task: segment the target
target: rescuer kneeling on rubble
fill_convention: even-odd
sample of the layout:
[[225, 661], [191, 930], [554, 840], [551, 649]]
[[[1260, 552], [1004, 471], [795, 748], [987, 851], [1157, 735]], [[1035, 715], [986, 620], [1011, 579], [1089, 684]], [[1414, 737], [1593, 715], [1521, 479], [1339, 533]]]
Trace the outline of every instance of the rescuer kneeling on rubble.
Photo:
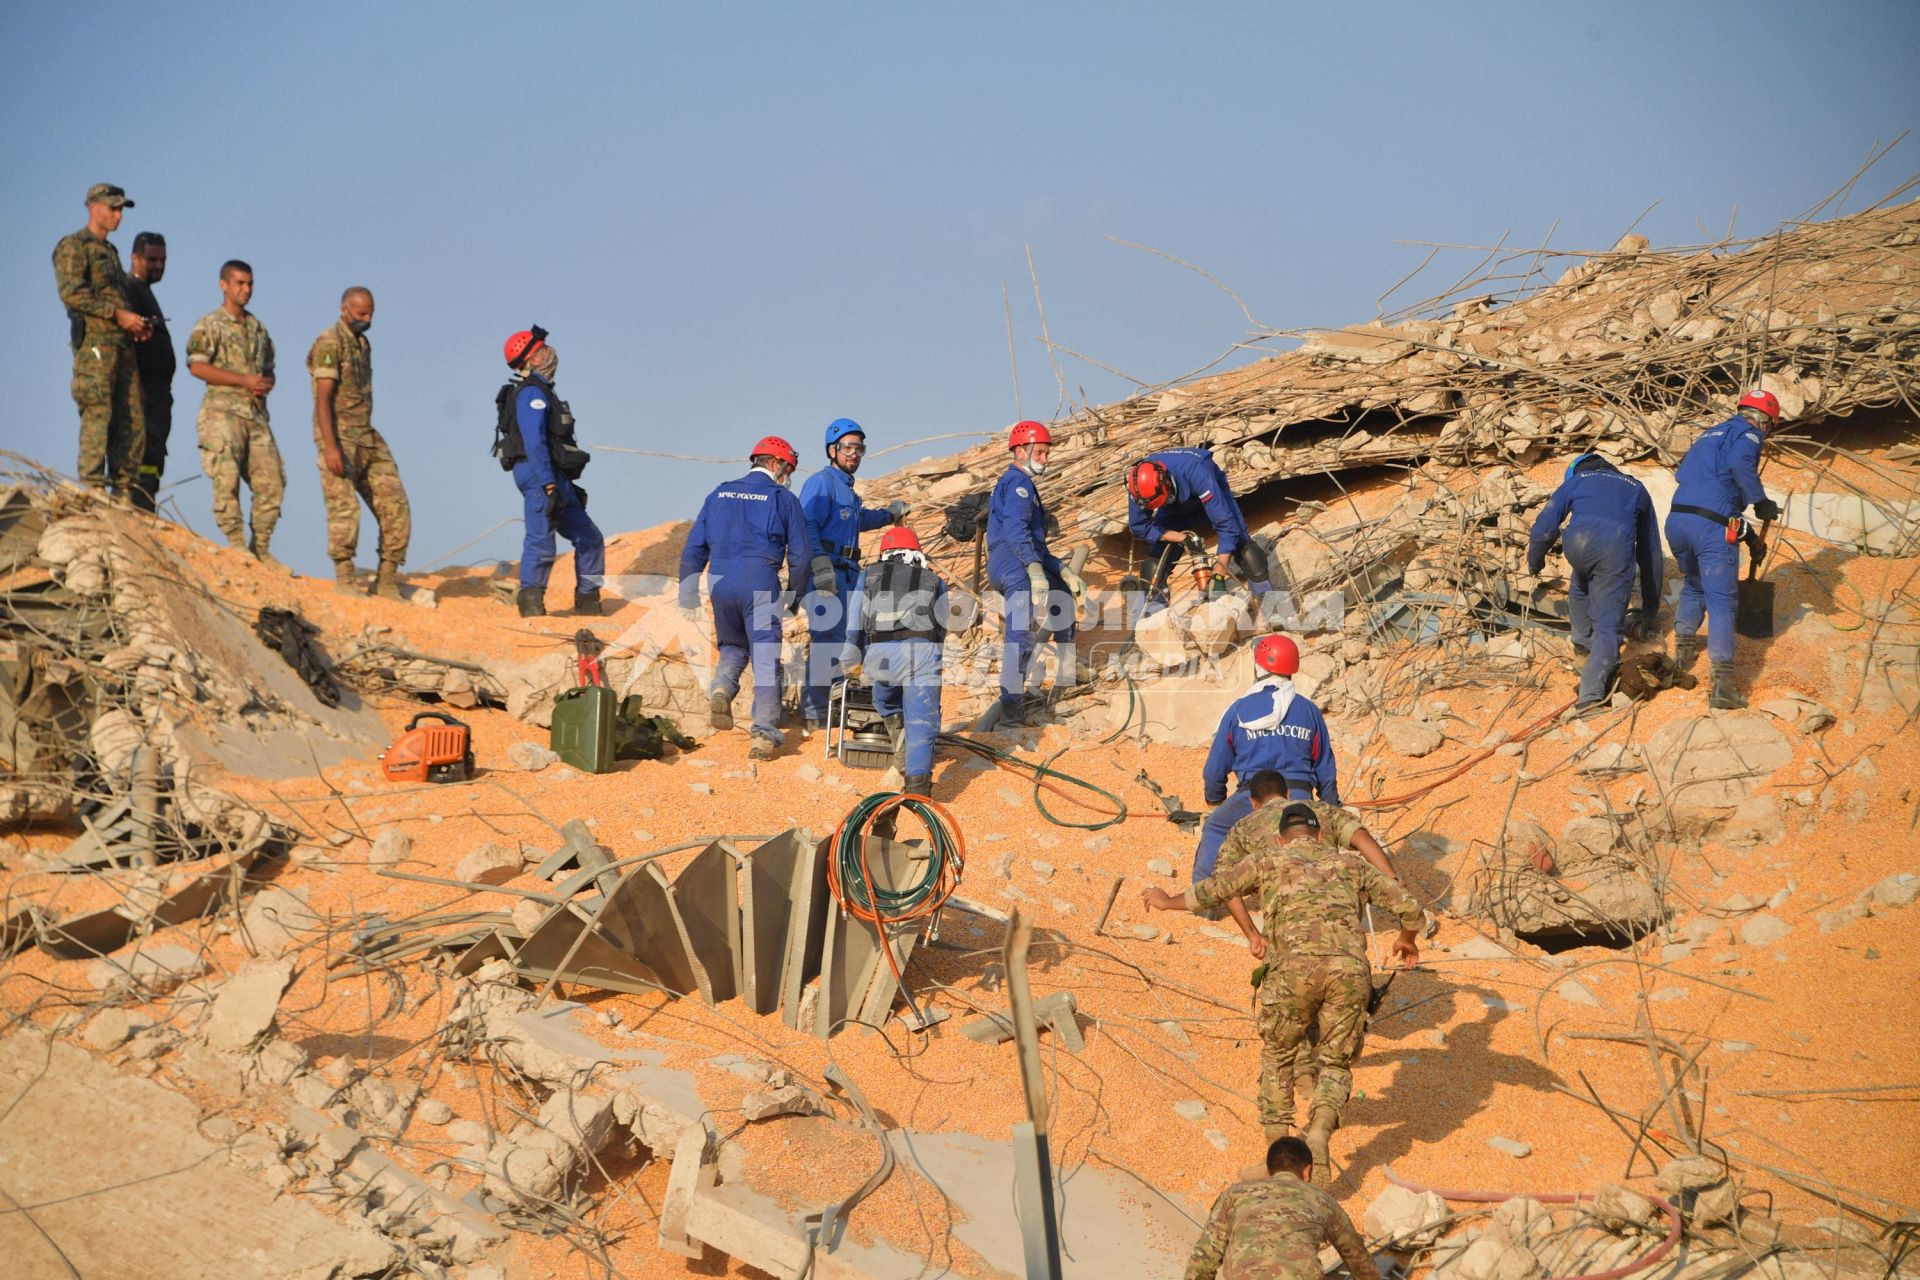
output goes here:
[[895, 763], [904, 776], [904, 792], [931, 797], [933, 751], [940, 724], [943, 646], [946, 634], [946, 585], [931, 568], [912, 529], [896, 526], [882, 537], [879, 562], [860, 573], [849, 602], [846, 668], [849, 679], [864, 673], [873, 685], [875, 708], [881, 715], [895, 750]]
[[[1654, 507], [1645, 487], [1598, 454], [1588, 453], [1573, 459], [1561, 484], [1532, 525], [1528, 556], [1528, 571], [1537, 576], [1543, 571], [1547, 552], [1565, 522], [1563, 551], [1569, 566], [1568, 606], [1573, 646], [1586, 657], [1577, 697], [1577, 711], [1603, 705], [1618, 665], [1622, 633], [1642, 640], [1651, 638], [1660, 605], [1664, 564]], [[1643, 606], [1638, 611], [1629, 609], [1637, 565]]]
[[1246, 894], [1257, 892], [1263, 912], [1263, 937], [1253, 949], [1255, 959], [1268, 959], [1259, 987], [1257, 1025], [1262, 1041], [1259, 1106], [1267, 1137], [1283, 1137], [1292, 1129], [1294, 1057], [1310, 1025], [1317, 1028], [1316, 1085], [1306, 1138], [1315, 1160], [1314, 1181], [1323, 1186], [1332, 1182], [1327, 1148], [1352, 1088], [1351, 1064], [1362, 1046], [1372, 978], [1359, 916], [1364, 897], [1396, 914], [1402, 927], [1390, 947], [1409, 968], [1418, 962], [1417, 933], [1423, 910], [1403, 886], [1367, 863], [1324, 842], [1311, 806], [1293, 801], [1281, 811], [1278, 836], [1255, 855], [1191, 886], [1181, 898], [1154, 887], [1144, 890], [1143, 901], [1150, 909], [1204, 912]]
[[[1126, 480], [1129, 528], [1135, 538], [1146, 543], [1152, 556], [1159, 556], [1169, 544], [1188, 543], [1211, 532], [1217, 540], [1213, 574], [1224, 579], [1232, 566], [1240, 569], [1256, 599], [1266, 596], [1272, 588], [1269, 579], [1271, 568], [1266, 551], [1252, 538], [1226, 478], [1208, 448], [1181, 448], [1154, 453], [1128, 467]], [[1149, 612], [1167, 605], [1166, 576], [1156, 574], [1147, 602]]]
[[1734, 710], [1745, 705], [1734, 685], [1735, 624], [1738, 599], [1739, 549], [1745, 524], [1741, 514], [1749, 505], [1763, 522], [1777, 519], [1781, 511], [1761, 486], [1757, 468], [1766, 432], [1779, 423], [1780, 407], [1776, 395], [1756, 390], [1739, 399], [1735, 416], [1705, 431], [1692, 443], [1675, 472], [1677, 487], [1665, 526], [1666, 539], [1683, 580], [1674, 618], [1676, 670], [1689, 671], [1699, 650], [1698, 630], [1704, 613], [1708, 628], [1707, 646], [1712, 676], [1709, 707]]
[[[1294, 640], [1274, 633], [1261, 638], [1254, 644], [1253, 661], [1263, 674], [1227, 710], [1218, 727], [1203, 772], [1206, 803], [1214, 807], [1204, 822], [1191, 873], [1196, 882], [1213, 873], [1216, 858], [1231, 829], [1254, 810], [1249, 786], [1256, 773], [1270, 769], [1299, 784], [1295, 797], [1306, 800], [1315, 792], [1328, 804], [1339, 806], [1337, 771], [1326, 722], [1316, 705], [1294, 690], [1291, 677], [1299, 671], [1299, 652]], [[1229, 797], [1227, 786], [1230, 773], [1239, 777], [1239, 788]]]
[[1213, 1280], [1217, 1277], [1261, 1277], [1270, 1280], [1319, 1280], [1324, 1271], [1318, 1259], [1322, 1245], [1331, 1245], [1342, 1259], [1352, 1280], [1378, 1280], [1378, 1272], [1366, 1244], [1341, 1206], [1326, 1192], [1306, 1182], [1315, 1164], [1311, 1150], [1299, 1138], [1283, 1137], [1271, 1142], [1266, 1158], [1267, 1177], [1242, 1180], [1225, 1189], [1215, 1201], [1206, 1226], [1193, 1248], [1185, 1275], [1186, 1280]]

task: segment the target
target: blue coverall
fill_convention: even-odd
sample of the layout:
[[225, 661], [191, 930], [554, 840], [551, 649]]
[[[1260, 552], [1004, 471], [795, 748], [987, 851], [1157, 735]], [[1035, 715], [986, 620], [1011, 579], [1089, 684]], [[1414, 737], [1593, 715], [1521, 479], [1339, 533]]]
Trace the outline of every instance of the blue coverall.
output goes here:
[[[994, 488], [989, 507], [987, 529], [989, 581], [1005, 600], [1005, 632], [1001, 676], [1001, 703], [1016, 710], [1023, 702], [1026, 678], [1039, 643], [1035, 631], [1045, 629], [1070, 658], [1074, 652], [1076, 605], [1065, 584], [1059, 560], [1046, 549], [1045, 512], [1032, 476], [1017, 465], [1010, 465]], [[1040, 563], [1049, 585], [1049, 596], [1036, 615], [1026, 565]]]
[[690, 532], [680, 562], [680, 605], [687, 609], [697, 608], [699, 575], [709, 569], [709, 591], [719, 661], [709, 693], [737, 694], [741, 675], [751, 661], [754, 678], [752, 732], [779, 744], [783, 739], [778, 730], [783, 602], [779, 582], [779, 565], [786, 560], [789, 590], [796, 593], [806, 590], [812, 546], [799, 500], [764, 470], [757, 467], [742, 478], [719, 486], [706, 498]]
[[879, 565], [861, 573], [849, 599], [847, 661], [861, 661], [873, 687], [875, 708], [882, 716], [903, 715], [906, 745], [903, 775], [909, 778], [931, 776], [935, 738], [940, 728], [944, 626], [948, 603], [945, 583], [934, 575], [931, 599], [910, 605], [917, 615], [924, 611], [925, 628], [940, 637], [872, 641], [876, 604], [869, 590], [869, 577], [878, 577]]
[[1659, 611], [1664, 564], [1654, 507], [1644, 485], [1597, 460], [1575, 464], [1580, 468], [1559, 486], [1532, 526], [1528, 556], [1529, 570], [1540, 574], [1549, 548], [1565, 521], [1563, 549], [1570, 568], [1568, 601], [1573, 643], [1589, 651], [1576, 699], [1583, 705], [1604, 699], [1615, 671], [1636, 565], [1639, 572], [1643, 610], [1650, 615]]
[[[576, 594], [600, 590], [604, 580], [605, 551], [603, 534], [587, 513], [574, 484], [554, 471], [548, 433], [554, 397], [552, 384], [530, 372], [515, 396], [515, 415], [526, 457], [515, 463], [511, 472], [523, 499], [524, 533], [520, 572], [520, 586], [545, 588], [556, 556], [556, 534], [566, 538], [575, 550]], [[550, 516], [547, 485], [553, 483], [558, 503]]]
[[810, 476], [801, 490], [800, 501], [816, 553], [828, 556], [833, 563], [837, 587], [832, 601], [819, 594], [808, 597], [809, 656], [801, 696], [803, 716], [810, 725], [825, 721], [829, 688], [840, 672], [839, 656], [847, 631], [849, 594], [859, 573], [858, 542], [860, 534], [892, 523], [887, 510], [864, 510], [851, 475], [831, 464]]
[[[1231, 556], [1250, 539], [1247, 526], [1225, 476], [1207, 448], [1183, 448], [1152, 453], [1145, 460], [1165, 466], [1175, 492], [1158, 510], [1149, 511], [1130, 495], [1128, 512], [1129, 528], [1135, 538], [1146, 542], [1155, 557], [1160, 552], [1163, 533], [1173, 529], [1198, 535], [1211, 532], [1218, 538], [1217, 554]], [[1250, 585], [1255, 597], [1263, 596], [1272, 588], [1266, 579], [1250, 579]]]
[[[1727, 542], [1727, 521], [1767, 498], [1757, 473], [1764, 433], [1744, 417], [1738, 415], [1702, 433], [1689, 449], [1676, 470], [1677, 487], [1665, 526], [1666, 540], [1683, 580], [1674, 615], [1676, 637], [1696, 636], [1704, 613], [1708, 626], [1707, 651], [1711, 662], [1732, 662], [1735, 650], [1735, 622], [1739, 568], [1738, 543]], [[1716, 519], [1680, 511], [1679, 506], [1693, 506], [1717, 513], [1727, 519]]]
[[[1220, 722], [1203, 771], [1205, 801], [1214, 807], [1205, 820], [1194, 858], [1193, 879], [1196, 883], [1212, 874], [1220, 847], [1234, 826], [1254, 810], [1249, 785], [1254, 774], [1267, 769], [1278, 770], [1290, 782], [1292, 798], [1309, 799], [1315, 790], [1326, 804], [1339, 806], [1337, 770], [1326, 721], [1315, 704], [1296, 692], [1279, 724], [1269, 729], [1248, 729], [1242, 722], [1262, 719], [1271, 712], [1276, 690], [1256, 689], [1231, 705]], [[1237, 775], [1238, 787], [1229, 798], [1227, 786], [1229, 774]]]

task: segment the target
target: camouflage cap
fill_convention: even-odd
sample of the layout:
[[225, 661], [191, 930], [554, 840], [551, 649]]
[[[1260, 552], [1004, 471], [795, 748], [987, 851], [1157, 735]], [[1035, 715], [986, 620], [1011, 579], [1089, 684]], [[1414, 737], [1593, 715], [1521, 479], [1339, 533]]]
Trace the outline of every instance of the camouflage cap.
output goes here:
[[88, 189], [85, 204], [104, 203], [113, 208], [130, 208], [135, 206], [135, 202], [128, 198], [122, 187], [106, 183], [96, 183]]
[[1297, 802], [1289, 804], [1282, 810], [1280, 824], [1282, 829], [1302, 822], [1317, 829], [1320, 824], [1317, 816], [1309, 805]]

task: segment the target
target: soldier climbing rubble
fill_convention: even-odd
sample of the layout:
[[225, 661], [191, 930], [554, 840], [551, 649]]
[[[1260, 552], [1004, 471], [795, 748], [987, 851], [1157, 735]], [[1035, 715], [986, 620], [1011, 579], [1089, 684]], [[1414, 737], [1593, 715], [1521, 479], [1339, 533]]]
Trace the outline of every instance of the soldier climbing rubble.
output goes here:
[[1264, 936], [1254, 950], [1256, 960], [1272, 954], [1259, 983], [1257, 1024], [1262, 1043], [1259, 1101], [1262, 1122], [1269, 1138], [1287, 1136], [1292, 1124], [1292, 1088], [1297, 1050], [1312, 1023], [1318, 1028], [1317, 1083], [1306, 1138], [1315, 1158], [1315, 1183], [1330, 1184], [1329, 1144], [1352, 1088], [1351, 1064], [1362, 1044], [1372, 976], [1359, 921], [1363, 896], [1379, 902], [1398, 915], [1401, 928], [1391, 947], [1409, 968], [1418, 963], [1417, 930], [1423, 917], [1419, 904], [1402, 886], [1366, 863], [1324, 842], [1315, 812], [1306, 804], [1289, 802], [1281, 812], [1279, 836], [1258, 854], [1191, 886], [1181, 898], [1151, 886], [1142, 895], [1148, 909], [1204, 911], [1257, 890], [1264, 913]]

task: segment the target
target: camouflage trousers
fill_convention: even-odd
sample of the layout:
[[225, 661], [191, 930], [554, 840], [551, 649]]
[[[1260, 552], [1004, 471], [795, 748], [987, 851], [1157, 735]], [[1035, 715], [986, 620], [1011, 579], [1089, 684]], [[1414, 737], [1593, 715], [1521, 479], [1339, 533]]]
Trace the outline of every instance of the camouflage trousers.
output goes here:
[[136, 485], [145, 449], [145, 417], [132, 343], [116, 339], [95, 339], [89, 334], [75, 351], [71, 393], [80, 414], [78, 470], [81, 481], [90, 486], [112, 485], [130, 490]]
[[[1296, 1067], [1309, 1052], [1316, 1077], [1311, 1107], [1329, 1106], [1338, 1118], [1352, 1091], [1351, 1065], [1363, 1043], [1371, 985], [1370, 968], [1365, 960], [1341, 956], [1300, 956], [1274, 962], [1259, 993], [1258, 1031], [1262, 1040], [1261, 1069], [1258, 1092], [1262, 1124], [1289, 1125], [1293, 1117]], [[1317, 1032], [1317, 1047], [1308, 1044], [1309, 1029]]]
[[265, 548], [278, 522], [284, 497], [285, 475], [281, 456], [267, 419], [202, 406], [197, 421], [198, 443], [203, 469], [212, 485], [213, 512], [220, 530], [232, 540], [245, 540], [247, 522], [240, 502], [240, 488], [243, 478], [252, 492], [252, 533], [255, 546]]
[[411, 527], [410, 505], [393, 456], [382, 436], [371, 426], [336, 425], [336, 435], [348, 468], [346, 476], [336, 476], [327, 468], [320, 430], [315, 424], [315, 438], [319, 475], [327, 520], [329, 557], [336, 562], [351, 562], [356, 554], [361, 524], [361, 500], [373, 514], [379, 528], [379, 558], [384, 561], [403, 563], [410, 543]]

